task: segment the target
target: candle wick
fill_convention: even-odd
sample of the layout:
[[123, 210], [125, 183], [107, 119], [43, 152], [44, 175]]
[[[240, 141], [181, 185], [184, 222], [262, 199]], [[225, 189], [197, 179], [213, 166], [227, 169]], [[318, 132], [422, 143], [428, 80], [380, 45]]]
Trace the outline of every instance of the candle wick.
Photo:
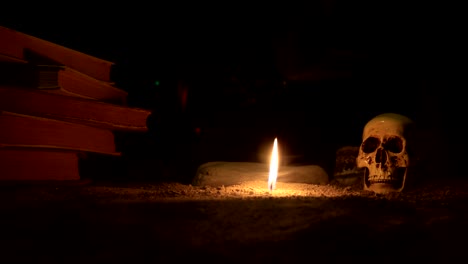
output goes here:
[[275, 185], [272, 181], [269, 185], [269, 189], [271, 193], [275, 188]]

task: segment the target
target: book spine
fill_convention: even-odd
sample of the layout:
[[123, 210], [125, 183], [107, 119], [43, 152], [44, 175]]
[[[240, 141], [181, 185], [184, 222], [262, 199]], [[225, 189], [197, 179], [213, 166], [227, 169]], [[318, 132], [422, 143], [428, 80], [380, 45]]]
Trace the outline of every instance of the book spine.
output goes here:
[[14, 113], [2, 112], [0, 115], [0, 127], [3, 127], [0, 131], [0, 147], [11, 146], [18, 146], [42, 148], [58, 149], [77, 150], [90, 152], [103, 153], [111, 155], [117, 155], [115, 147], [114, 135], [112, 131], [108, 130], [44, 118], [20, 115]]
[[141, 132], [146, 132], [148, 128], [146, 123], [151, 111], [143, 109], [126, 107], [103, 102], [87, 100], [82, 98], [73, 97], [53, 94], [36, 91], [0, 86], [0, 110], [22, 114], [60, 120], [113, 130]]
[[45, 151], [36, 151], [25, 149], [0, 149], [0, 181], [32, 181], [55, 180], [80, 180], [79, 167], [79, 159], [76, 152]]
[[0, 53], [13, 57], [24, 59], [24, 50], [31, 50], [62, 64], [82, 72], [99, 80], [111, 82], [111, 70], [114, 64], [113, 62], [108, 61], [80, 52], [51, 42], [32, 36], [7, 28], [0, 26]]

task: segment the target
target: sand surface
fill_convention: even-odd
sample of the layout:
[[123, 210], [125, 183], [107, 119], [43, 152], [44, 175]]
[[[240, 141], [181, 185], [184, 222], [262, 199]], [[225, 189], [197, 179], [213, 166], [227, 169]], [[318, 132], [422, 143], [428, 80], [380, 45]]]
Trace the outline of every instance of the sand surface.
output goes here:
[[400, 194], [378, 195], [363, 191], [358, 186], [320, 185], [289, 183], [278, 183], [276, 191], [268, 192], [265, 182], [256, 181], [223, 187], [201, 187], [176, 183], [151, 183], [123, 182], [119, 183], [89, 182], [79, 185], [20, 185], [0, 186], [1, 229], [0, 244], [2, 263], [167, 263], [183, 261], [193, 261], [233, 263], [286, 263], [311, 262], [332, 263], [347, 261], [390, 263], [409, 256], [421, 261], [428, 260], [454, 263], [456, 258], [464, 254], [466, 248], [468, 200], [468, 181], [461, 179], [427, 182], [412, 190]]

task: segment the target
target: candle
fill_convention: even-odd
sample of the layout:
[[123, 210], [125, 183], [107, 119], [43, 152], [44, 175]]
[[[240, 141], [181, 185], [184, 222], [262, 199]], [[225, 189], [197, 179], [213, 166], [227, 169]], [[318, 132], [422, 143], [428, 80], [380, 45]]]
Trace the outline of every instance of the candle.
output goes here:
[[[205, 163], [199, 166], [197, 170], [196, 175], [192, 182], [193, 186], [208, 186], [218, 188], [221, 190], [233, 189], [248, 196], [253, 195], [272, 195], [276, 196], [301, 195], [308, 195], [315, 192], [315, 185], [324, 185], [328, 183], [328, 175], [320, 166], [314, 165], [284, 165], [279, 167], [280, 163], [277, 138], [275, 137], [271, 151], [270, 162], [259, 163], [255, 162], [237, 162], [215, 161]], [[265, 190], [265, 180], [268, 174], [268, 186]]]

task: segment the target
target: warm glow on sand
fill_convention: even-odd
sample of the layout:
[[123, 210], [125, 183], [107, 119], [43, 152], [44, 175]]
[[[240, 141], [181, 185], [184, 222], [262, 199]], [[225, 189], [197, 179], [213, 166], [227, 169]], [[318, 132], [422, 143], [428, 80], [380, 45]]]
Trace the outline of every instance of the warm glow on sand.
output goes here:
[[276, 182], [278, 174], [279, 159], [277, 143], [277, 138], [275, 138], [272, 152], [270, 161], [270, 165], [268, 183], [268, 187], [270, 191], [274, 190], [276, 187]]

